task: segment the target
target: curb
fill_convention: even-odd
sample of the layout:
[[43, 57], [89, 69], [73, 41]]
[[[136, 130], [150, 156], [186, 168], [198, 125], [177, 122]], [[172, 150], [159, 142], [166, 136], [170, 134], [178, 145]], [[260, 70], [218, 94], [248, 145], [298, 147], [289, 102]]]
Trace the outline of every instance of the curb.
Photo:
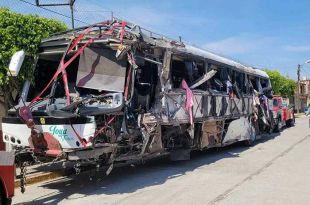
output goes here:
[[[76, 172], [74, 168], [72, 167], [68, 167], [64, 169], [61, 169], [59, 168], [52, 171], [43, 172], [43, 171], [36, 173], [30, 174], [27, 176], [26, 174], [26, 186], [38, 183], [43, 182], [50, 180], [56, 179], [58, 178], [71, 176], [76, 174]], [[94, 169], [95, 167], [91, 165], [81, 166], [80, 169], [81, 167], [80, 173], [82, 173]], [[20, 178], [16, 178], [18, 179], [15, 179], [14, 186], [15, 188], [19, 188], [20, 186]], [[99, 169], [103, 169], [107, 167], [103, 166]]]
[[[68, 176], [74, 174], [74, 170], [73, 169], [70, 169], [66, 170], [58, 170], [50, 172], [42, 172], [27, 176], [26, 177], [26, 186], [29, 185], [35, 184], [37, 183], [46, 181], [62, 177]], [[20, 186], [20, 179], [15, 179], [14, 186], [15, 188], [19, 188]]]

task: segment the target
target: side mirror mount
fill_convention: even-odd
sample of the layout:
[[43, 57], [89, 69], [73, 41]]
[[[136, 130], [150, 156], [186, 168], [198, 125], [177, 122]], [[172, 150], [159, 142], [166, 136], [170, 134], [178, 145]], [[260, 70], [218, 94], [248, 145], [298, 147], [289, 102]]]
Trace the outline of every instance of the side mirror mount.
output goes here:
[[15, 53], [14, 54], [11, 59], [9, 66], [9, 70], [7, 74], [8, 76], [12, 76], [14, 77], [18, 76], [19, 72], [24, 60], [26, 55], [24, 51], [22, 50], [20, 51], [19, 51]]

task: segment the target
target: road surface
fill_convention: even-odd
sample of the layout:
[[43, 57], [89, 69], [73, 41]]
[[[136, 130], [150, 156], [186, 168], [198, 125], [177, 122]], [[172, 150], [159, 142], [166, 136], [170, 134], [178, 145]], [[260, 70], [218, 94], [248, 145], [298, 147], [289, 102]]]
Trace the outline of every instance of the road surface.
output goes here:
[[193, 160], [180, 162], [171, 162], [165, 159], [149, 162], [143, 165], [114, 169], [109, 177], [103, 177], [103, 172], [95, 173], [93, 179], [89, 179], [89, 172], [70, 178], [65, 178], [43, 183], [27, 186], [25, 194], [21, 194], [16, 188], [16, 195], [13, 200], [13, 204], [67, 204], [74, 205], [131, 204], [135, 205], [172, 204], [205, 204], [210, 205], [217, 204], [221, 205], [232, 204], [245, 205], [249, 204], [272, 205], [299, 204], [310, 204], [310, 142], [308, 122], [308, 117], [302, 117], [296, 120], [297, 124], [293, 127], [286, 129], [279, 134], [274, 134], [258, 141], [254, 147], [247, 148], [239, 144], [217, 150], [213, 150], [201, 153], [194, 153]]

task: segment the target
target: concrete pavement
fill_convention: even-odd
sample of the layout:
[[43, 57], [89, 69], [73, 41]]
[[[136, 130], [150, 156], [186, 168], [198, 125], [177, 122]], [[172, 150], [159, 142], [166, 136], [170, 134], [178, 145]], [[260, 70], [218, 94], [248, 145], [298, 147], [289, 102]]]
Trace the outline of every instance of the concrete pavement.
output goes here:
[[211, 204], [270, 204], [274, 205], [281, 204], [310, 204], [310, 143], [308, 117], [301, 117], [296, 120], [296, 126], [286, 129], [279, 134], [274, 134], [261, 140], [253, 147], [247, 148], [239, 144], [217, 150], [212, 150], [201, 153], [194, 153], [193, 160], [182, 162], [171, 162], [165, 159], [149, 162], [143, 166], [119, 168], [112, 171], [110, 176], [104, 178], [104, 172], [90, 174], [95, 175], [90, 182], [88, 173], [69, 178], [64, 178], [28, 186], [25, 194], [21, 194], [16, 188], [16, 195], [13, 200], [13, 204], [132, 204], [136, 205], [143, 204]]

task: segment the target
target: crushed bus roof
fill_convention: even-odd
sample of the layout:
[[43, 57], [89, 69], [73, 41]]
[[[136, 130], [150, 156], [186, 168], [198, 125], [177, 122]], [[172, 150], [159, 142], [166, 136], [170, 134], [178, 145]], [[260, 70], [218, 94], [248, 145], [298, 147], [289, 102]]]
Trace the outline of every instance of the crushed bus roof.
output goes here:
[[[237, 70], [243, 72], [260, 77], [269, 78], [266, 72], [263, 71], [254, 67], [245, 65], [236, 61], [219, 55], [209, 51], [180, 41], [174, 40], [143, 28], [136, 24], [131, 23], [127, 23], [126, 29], [126, 33], [130, 33], [130, 39], [125, 39], [129, 42], [126, 42], [130, 44], [137, 42], [144, 44], [151, 47], [155, 47], [165, 49], [170, 49], [178, 53], [189, 54], [201, 57], [202, 58], [213, 61], [217, 63], [225, 65]], [[87, 27], [83, 27], [72, 30], [66, 32], [58, 33], [48, 38], [42, 40], [41, 48], [47, 47], [60, 46], [67, 46], [73, 38], [77, 35]], [[112, 36], [102, 36], [94, 40], [94, 43], [119, 43], [119, 39], [116, 35], [114, 39]], [[104, 30], [102, 23], [98, 23], [93, 25], [93, 31], [89, 33], [89, 37], [96, 35]], [[111, 22], [107, 21], [109, 23], [113, 23]], [[114, 20], [120, 21], [116, 19]]]

